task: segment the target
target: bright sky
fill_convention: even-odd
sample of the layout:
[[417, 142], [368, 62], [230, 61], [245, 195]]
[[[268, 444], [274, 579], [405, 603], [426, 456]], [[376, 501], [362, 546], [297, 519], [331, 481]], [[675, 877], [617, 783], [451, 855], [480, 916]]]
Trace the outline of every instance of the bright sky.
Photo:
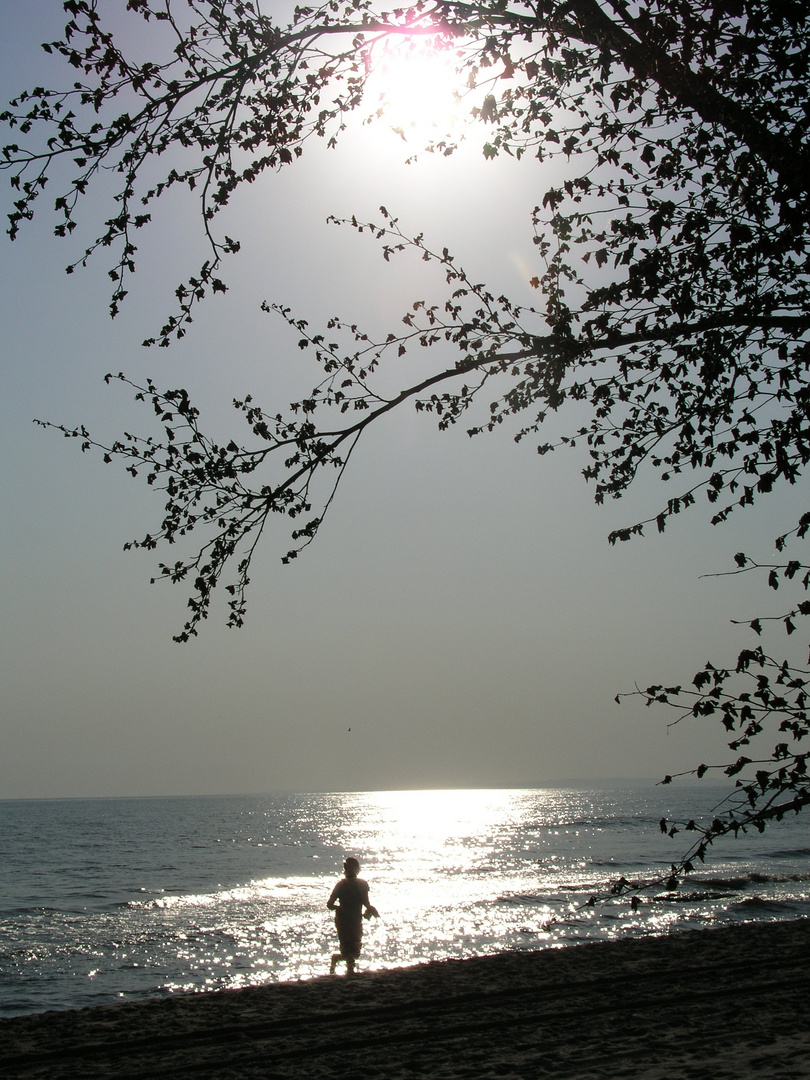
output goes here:
[[[0, 797], [127, 795], [519, 785], [592, 777], [654, 777], [721, 757], [722, 739], [713, 726], [666, 728], [670, 715], [612, 699], [638, 683], [685, 681], [708, 659], [728, 663], [751, 636], [728, 621], [763, 613], [762, 593], [738, 579], [700, 579], [700, 574], [729, 568], [733, 551], [751, 549], [793, 522], [776, 501], [723, 530], [713, 530], [701, 506], [660, 536], [611, 549], [606, 534], [657, 506], [648, 490], [603, 509], [594, 508], [575, 452], [538, 458], [529, 441], [516, 446], [507, 431], [470, 441], [462, 428], [443, 434], [411, 411], [387, 419], [361, 445], [319, 538], [292, 566], [280, 565], [284, 545], [265, 546], [256, 559], [246, 627], [228, 632], [220, 604], [197, 640], [183, 646], [170, 640], [185, 620], [185, 595], [178, 587], [148, 585], [160, 556], [122, 551], [124, 543], [156, 527], [163, 506], [160, 495], [32, 423], [33, 417], [86, 426], [113, 439], [125, 429], [148, 433], [151, 415], [120, 386], [104, 386], [108, 370], [187, 389], [218, 429], [239, 431], [229, 400], [248, 393], [274, 411], [315, 380], [281, 321], [259, 312], [262, 299], [289, 304], [312, 324], [338, 313], [373, 329], [391, 326], [430, 286], [419, 263], [385, 265], [371, 240], [325, 224], [328, 213], [375, 218], [382, 202], [410, 229], [455, 252], [474, 277], [531, 304], [528, 280], [537, 272], [529, 214], [547, 184], [534, 163], [484, 162], [477, 152], [405, 167], [408, 146], [382, 126], [356, 127], [336, 154], [315, 146], [301, 163], [250, 188], [228, 219], [227, 231], [243, 241], [243, 253], [225, 269], [231, 292], [204, 307], [185, 342], [169, 350], [144, 350], [138, 343], [162, 324], [174, 286], [196, 269], [202, 249], [193, 207], [168, 202], [156, 228], [142, 233], [141, 264], [120, 318], [110, 322], [105, 261], [69, 278], [62, 271], [77, 249], [54, 239], [44, 218], [3, 249], [0, 271], [0, 611]], [[0, 87], [4, 101], [26, 84], [62, 84], [70, 78], [37, 45], [59, 33], [63, 18], [58, 0], [0, 0]], [[81, 214], [95, 228], [111, 208], [94, 198]]]

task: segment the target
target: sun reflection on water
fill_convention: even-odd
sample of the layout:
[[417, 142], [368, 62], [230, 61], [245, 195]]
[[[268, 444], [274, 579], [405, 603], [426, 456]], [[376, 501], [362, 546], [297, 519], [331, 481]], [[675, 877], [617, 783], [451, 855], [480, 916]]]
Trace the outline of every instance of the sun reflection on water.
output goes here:
[[[17, 979], [48, 980], [71, 965], [70, 1001], [89, 1005], [124, 997], [262, 984], [326, 975], [336, 943], [333, 915], [324, 906], [347, 855], [357, 855], [382, 918], [367, 923], [359, 969], [371, 970], [514, 949], [560, 947], [574, 942], [670, 932], [673, 927], [750, 917], [746, 904], [775, 904], [801, 915], [807, 904], [806, 838], [795, 833], [765, 862], [750, 862], [737, 844], [726, 868], [703, 872], [690, 891], [652, 896], [638, 909], [584, 905], [592, 892], [605, 891], [620, 874], [631, 879], [670, 865], [672, 843], [658, 829], [660, 805], [653, 807], [648, 793], [523, 789], [278, 795], [195, 801], [193, 820], [184, 804], [144, 804], [140, 824], [130, 803], [121, 810], [132, 854], [128, 865], [120, 858], [119, 844], [81, 897], [73, 888], [63, 906], [37, 904], [8, 923]], [[744, 883], [722, 892], [724, 878]], [[133, 882], [131, 864], [144, 868]], [[61, 858], [53, 874], [64, 873]]]

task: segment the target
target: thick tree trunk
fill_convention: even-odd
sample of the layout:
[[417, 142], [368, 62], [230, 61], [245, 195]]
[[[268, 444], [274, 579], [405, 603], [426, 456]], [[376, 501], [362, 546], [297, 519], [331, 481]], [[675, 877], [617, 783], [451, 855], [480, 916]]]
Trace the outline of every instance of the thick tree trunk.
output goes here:
[[810, 192], [810, 155], [798, 133], [793, 137], [771, 131], [751, 115], [750, 109], [719, 91], [707, 74], [694, 71], [677, 56], [642, 35], [644, 31], [628, 19], [623, 26], [617, 19], [622, 16], [617, 6], [608, 13], [597, 0], [572, 0], [564, 4], [541, 3], [534, 18], [517, 13], [488, 11], [479, 5], [447, 4], [463, 19], [469, 19], [473, 11], [494, 27], [507, 24], [530, 35], [541, 33], [544, 26], [570, 39], [603, 48], [619, 60], [637, 77], [657, 84], [682, 106], [693, 111], [705, 121], [731, 133], [767, 166], [778, 179], [782, 201], [796, 199], [804, 202]]
[[[622, 61], [637, 76], [655, 82], [680, 104], [692, 110], [708, 123], [714, 124], [731, 132], [777, 176], [783, 192], [789, 198], [805, 198], [810, 190], [810, 156], [800, 143], [763, 127], [751, 114], [750, 110], [717, 90], [707, 75], [694, 71], [675, 55], [645, 38], [634, 36], [606, 13], [596, 0], [573, 0], [565, 9], [574, 15], [577, 28], [583, 41], [605, 47]], [[572, 32], [571, 22], [566, 17], [565, 24], [568, 33]], [[633, 34], [637, 33], [637, 27], [632, 26]]]

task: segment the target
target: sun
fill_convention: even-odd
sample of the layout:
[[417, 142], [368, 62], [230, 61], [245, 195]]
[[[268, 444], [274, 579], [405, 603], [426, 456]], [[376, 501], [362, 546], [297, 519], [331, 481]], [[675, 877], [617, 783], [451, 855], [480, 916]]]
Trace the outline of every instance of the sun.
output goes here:
[[376, 41], [369, 51], [367, 62], [368, 75], [366, 85], [367, 100], [373, 104], [376, 118], [383, 120], [406, 141], [429, 141], [451, 133], [459, 119], [459, 80], [454, 53], [443, 36], [420, 33], [389, 35]]

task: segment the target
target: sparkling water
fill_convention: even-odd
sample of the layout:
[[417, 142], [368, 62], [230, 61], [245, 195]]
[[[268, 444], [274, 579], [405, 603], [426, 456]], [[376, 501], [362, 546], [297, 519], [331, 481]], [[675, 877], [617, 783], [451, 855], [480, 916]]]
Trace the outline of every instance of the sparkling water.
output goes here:
[[674, 890], [654, 889], [635, 911], [629, 903], [585, 905], [622, 875], [631, 881], [661, 874], [686, 849], [688, 832], [671, 839], [658, 829], [659, 817], [687, 818], [712, 808], [720, 793], [703, 788], [675, 789], [650, 787], [609, 790], [467, 790], [249, 796], [203, 798], [0, 801], [0, 1016], [325, 975], [336, 941], [333, 919], [324, 904], [348, 854], [357, 855], [381, 919], [367, 922], [359, 971], [514, 949], [559, 947], [581, 941], [665, 933], [673, 929], [764, 919], [788, 919], [810, 914], [810, 821], [795, 817], [765, 832], [718, 843], [709, 862]]

